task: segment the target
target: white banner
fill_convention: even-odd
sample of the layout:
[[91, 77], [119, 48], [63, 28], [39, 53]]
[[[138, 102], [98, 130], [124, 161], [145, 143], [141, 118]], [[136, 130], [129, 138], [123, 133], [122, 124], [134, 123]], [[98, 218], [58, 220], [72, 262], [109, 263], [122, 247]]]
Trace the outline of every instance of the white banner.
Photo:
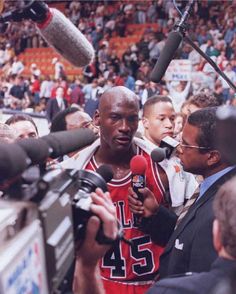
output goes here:
[[172, 60], [170, 64], [167, 69], [166, 74], [165, 72], [165, 77], [167, 81], [191, 81], [191, 77], [192, 67], [191, 61], [186, 59], [181, 59], [179, 60]]

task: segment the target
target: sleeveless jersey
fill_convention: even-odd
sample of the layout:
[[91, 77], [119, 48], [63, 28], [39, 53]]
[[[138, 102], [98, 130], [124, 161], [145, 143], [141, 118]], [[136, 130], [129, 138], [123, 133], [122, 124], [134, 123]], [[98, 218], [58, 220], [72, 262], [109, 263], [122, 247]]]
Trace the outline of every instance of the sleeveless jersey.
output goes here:
[[[108, 189], [111, 195], [112, 200], [115, 206], [116, 206], [117, 216], [124, 230], [124, 235], [126, 239], [132, 240], [132, 246], [123, 242], [124, 241], [118, 242], [108, 251], [101, 262], [101, 276], [105, 279], [122, 282], [138, 282], [151, 281], [157, 273], [159, 265], [159, 258], [163, 251], [163, 248], [153, 243], [148, 235], [139, 230], [137, 226], [137, 220], [129, 209], [128, 202], [128, 189], [131, 185], [131, 172], [127, 176], [122, 179], [116, 180], [111, 180], [108, 185]], [[161, 183], [156, 165], [152, 161], [149, 155], [138, 147], [138, 153], [142, 155], [147, 159], [148, 165], [146, 172], [146, 186], [153, 192], [159, 204], [164, 202], [164, 189]], [[93, 156], [88, 164], [87, 163], [86, 169], [95, 171], [98, 167]]]

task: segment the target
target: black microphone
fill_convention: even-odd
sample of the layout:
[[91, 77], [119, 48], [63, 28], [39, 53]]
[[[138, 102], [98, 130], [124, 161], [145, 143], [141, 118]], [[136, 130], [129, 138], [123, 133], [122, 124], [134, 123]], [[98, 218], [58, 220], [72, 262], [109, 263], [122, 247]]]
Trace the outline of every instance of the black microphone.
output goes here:
[[186, 30], [186, 21], [189, 16], [194, 3], [194, 0], [190, 0], [181, 18], [180, 22], [175, 25], [174, 30], [174, 31], [169, 34], [168, 38], [164, 47], [150, 75], [151, 82], [152, 81], [157, 83], [160, 82], [175, 54], [183, 38], [185, 30]]
[[155, 148], [151, 153], [151, 157], [154, 162], [160, 162], [164, 160], [165, 158], [169, 159], [173, 152], [179, 144], [179, 142], [169, 136], [166, 136], [166, 137], [162, 139], [160, 143], [160, 147]]
[[41, 139], [45, 140], [50, 147], [51, 147], [52, 151], [49, 156], [54, 159], [69, 153], [72, 152], [76, 151], [89, 145], [95, 141], [96, 137], [93, 131], [89, 130], [91, 129], [79, 129], [67, 131], [63, 131], [52, 133], [48, 135], [41, 137]]
[[114, 174], [111, 167], [108, 165], [101, 165], [101, 167], [100, 165], [96, 171], [96, 173], [102, 176], [102, 178], [106, 181], [104, 182], [108, 182], [113, 178]]
[[26, 138], [28, 139], [23, 139], [16, 141], [16, 145], [17, 144], [24, 150], [31, 161], [32, 166], [33, 165], [36, 164], [40, 164], [45, 162], [50, 155], [50, 152], [51, 150], [49, 146], [46, 141], [40, 138], [36, 139], [37, 138]]
[[30, 162], [30, 161], [26, 153], [18, 144], [12, 143], [0, 143], [0, 179], [6, 179], [13, 178], [22, 173], [28, 166]]

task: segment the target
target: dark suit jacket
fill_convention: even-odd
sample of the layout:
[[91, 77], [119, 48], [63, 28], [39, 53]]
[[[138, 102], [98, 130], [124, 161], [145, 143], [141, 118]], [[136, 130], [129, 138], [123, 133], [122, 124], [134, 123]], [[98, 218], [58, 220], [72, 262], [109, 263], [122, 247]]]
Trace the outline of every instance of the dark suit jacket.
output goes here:
[[[56, 99], [54, 97], [53, 99], [49, 99], [46, 107], [46, 114], [49, 121], [50, 121], [54, 118], [57, 113], [61, 111], [61, 110]], [[66, 100], [64, 99], [65, 108], [67, 108], [68, 104]]]
[[147, 294], [217, 294], [223, 293], [222, 290], [221, 285], [224, 286], [224, 293], [231, 294], [236, 294], [236, 260], [229, 260], [222, 258], [217, 258], [213, 264], [210, 271], [201, 273], [195, 273], [189, 276], [175, 277], [164, 279], [156, 283], [153, 287], [148, 290]]
[[[206, 191], [198, 201], [194, 203], [186, 215], [180, 223], [175, 231], [174, 228], [177, 217], [175, 216], [165, 208], [161, 208], [151, 221], [155, 226], [149, 224], [149, 232], [153, 241], [164, 246], [167, 239], [168, 242], [160, 259], [160, 278], [166, 277], [170, 275], [178, 274], [182, 274], [186, 272], [200, 272], [210, 270], [210, 266], [217, 256], [216, 251], [214, 250], [212, 238], [212, 224], [214, 218], [212, 204], [215, 195], [220, 186], [229, 179], [236, 174], [236, 168], [234, 168], [219, 179]], [[160, 233], [166, 231], [162, 238], [162, 234]]]

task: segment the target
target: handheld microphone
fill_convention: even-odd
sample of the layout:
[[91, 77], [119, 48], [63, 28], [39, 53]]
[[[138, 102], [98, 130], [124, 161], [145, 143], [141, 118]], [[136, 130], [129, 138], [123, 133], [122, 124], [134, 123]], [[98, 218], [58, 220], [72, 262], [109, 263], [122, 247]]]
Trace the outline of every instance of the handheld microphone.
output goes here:
[[76, 129], [74, 130], [57, 132], [41, 137], [41, 139], [45, 140], [50, 147], [52, 148], [52, 152], [50, 153], [50, 157], [54, 159], [69, 153], [72, 152], [76, 151], [94, 142], [96, 138], [94, 132], [89, 129]]
[[151, 157], [154, 162], [160, 162], [164, 160], [165, 158], [169, 159], [173, 152], [179, 144], [179, 142], [169, 136], [166, 136], [166, 137], [162, 139], [160, 143], [160, 147], [155, 148], [151, 153]]
[[143, 202], [143, 198], [142, 194], [138, 191], [140, 187], [141, 188], [144, 188], [146, 185], [146, 179], [145, 174], [147, 167], [147, 161], [144, 156], [139, 155], [137, 155], [133, 157], [130, 162], [131, 178], [131, 185], [134, 191], [137, 195], [139, 199], [139, 200]]
[[75, 25], [58, 10], [53, 8], [49, 8], [44, 2], [36, 0], [32, 0], [30, 3], [21, 9], [14, 10], [6, 13], [0, 16], [0, 22], [3, 23], [11, 21], [16, 21], [18, 22], [24, 19], [30, 19], [36, 22], [38, 31], [45, 40], [50, 45], [54, 47], [56, 51], [71, 63], [75, 66], [80, 67], [87, 65], [93, 60], [94, 56], [94, 51], [93, 47], [83, 34], [75, 27]]
[[194, 0], [190, 0], [189, 4], [187, 5], [186, 9], [183, 14], [179, 23], [175, 24], [174, 31], [169, 34], [168, 38], [164, 47], [150, 75], [151, 82], [152, 81], [157, 83], [160, 82], [165, 73], [179, 46], [182, 41], [186, 28], [186, 21], [189, 16], [194, 3]]

